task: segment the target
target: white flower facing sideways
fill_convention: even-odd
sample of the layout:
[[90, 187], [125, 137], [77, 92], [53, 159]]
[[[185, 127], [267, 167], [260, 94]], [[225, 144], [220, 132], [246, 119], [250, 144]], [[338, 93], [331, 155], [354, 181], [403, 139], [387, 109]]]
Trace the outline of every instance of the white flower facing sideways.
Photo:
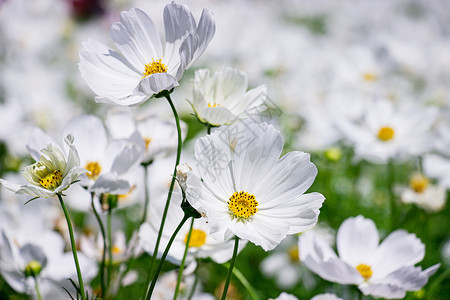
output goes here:
[[83, 78], [92, 90], [98, 95], [94, 98], [98, 102], [109, 103], [121, 105], [136, 105], [145, 101], [150, 97], [165, 90], [169, 91], [177, 86], [184, 72], [205, 51], [215, 32], [215, 25], [212, 13], [208, 9], [203, 10], [198, 26], [187, 5], [172, 3], [166, 6], [164, 10], [165, 40], [164, 50], [157, 30], [153, 22], [147, 14], [141, 10], [136, 8], [121, 13], [121, 21], [113, 24], [110, 30], [110, 36], [118, 51], [113, 50], [95, 40], [91, 39], [84, 43], [80, 55], [79, 69]]
[[[210, 135], [198, 139], [195, 145], [195, 157], [201, 179], [187, 181], [187, 198], [192, 206], [207, 217], [211, 235], [218, 240], [226, 240], [233, 235], [258, 245], [267, 251], [272, 249], [277, 245], [289, 234], [295, 234], [311, 228], [317, 223], [320, 208], [325, 198], [319, 193], [304, 194], [314, 181], [317, 171], [315, 165], [311, 163], [309, 154], [298, 151], [291, 152], [280, 158], [283, 147], [282, 135], [272, 125], [252, 123], [238, 123], [221, 130], [217, 130]], [[200, 193], [193, 193], [197, 197], [191, 197], [190, 189], [197, 190], [200, 185], [202, 189]]]
[[68, 189], [72, 183], [76, 182], [79, 176], [88, 172], [88, 171], [80, 166], [80, 160], [76, 149], [73, 144], [73, 136], [67, 135], [65, 142], [69, 148], [67, 159], [60, 148], [53, 144], [48, 144], [45, 148], [41, 150], [40, 160], [33, 164], [24, 168], [22, 171], [23, 177], [33, 185], [21, 185], [10, 183], [0, 178], [0, 183], [6, 188], [14, 192], [21, 194], [26, 194], [38, 198], [45, 198], [52, 197]]
[[428, 279], [438, 269], [439, 263], [422, 271], [421, 267], [413, 266], [422, 260], [425, 254], [425, 246], [414, 234], [410, 234], [403, 230], [396, 230], [386, 237], [383, 242], [379, 245], [379, 236], [374, 222], [361, 216], [346, 219], [339, 228], [336, 241], [339, 258], [335, 253], [332, 248], [312, 232], [306, 232], [299, 237], [300, 259], [310, 269], [324, 279], [342, 284], [356, 284], [364, 295], [369, 295], [391, 299], [396, 299], [405, 297], [407, 291], [416, 291], [420, 289], [427, 283]]
[[227, 68], [222, 71], [211, 74], [209, 70], [204, 69], [195, 71], [195, 77], [193, 81], [193, 98], [190, 103], [197, 117], [201, 122], [215, 126], [230, 124], [239, 118], [243, 119], [253, 114], [258, 113], [265, 109], [263, 105], [267, 97], [267, 89], [264, 84], [248, 91], [247, 92], [248, 83], [248, 79], [246, 74], [238, 70], [230, 68]]

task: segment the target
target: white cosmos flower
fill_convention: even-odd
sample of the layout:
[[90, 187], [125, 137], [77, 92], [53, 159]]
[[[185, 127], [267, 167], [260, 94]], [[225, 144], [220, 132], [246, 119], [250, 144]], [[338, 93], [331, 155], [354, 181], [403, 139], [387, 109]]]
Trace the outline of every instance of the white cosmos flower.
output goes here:
[[433, 212], [440, 211], [444, 207], [446, 199], [446, 191], [445, 187], [433, 184], [431, 184], [428, 178], [422, 174], [418, 173], [413, 175], [410, 179], [410, 184], [409, 188], [404, 189], [401, 194], [401, 201], [404, 203], [414, 203], [419, 206], [428, 211]]
[[248, 91], [248, 79], [246, 74], [238, 70], [231, 68], [227, 68], [222, 71], [211, 74], [208, 69], [196, 70], [193, 85], [193, 97], [191, 104], [197, 117], [201, 122], [215, 126], [230, 124], [234, 121], [239, 118], [243, 119], [261, 111], [266, 107], [262, 106], [267, 96], [267, 90], [264, 84]]
[[307, 267], [324, 279], [342, 284], [356, 284], [364, 295], [394, 299], [405, 297], [407, 291], [416, 291], [420, 289], [427, 283], [428, 279], [438, 268], [439, 264], [422, 271], [421, 267], [413, 266], [424, 258], [425, 246], [414, 234], [410, 234], [403, 230], [396, 230], [386, 237], [383, 242], [379, 245], [379, 236], [374, 222], [361, 216], [349, 218], [342, 223], [337, 234], [337, 247], [339, 258], [335, 253], [332, 248], [312, 232], [306, 232], [299, 237], [300, 258]]
[[216, 31], [212, 13], [208, 10], [204, 9], [198, 25], [189, 9], [186, 5], [171, 3], [164, 8], [165, 44], [164, 50], [157, 30], [153, 22], [145, 12], [136, 8], [121, 13], [121, 21], [113, 24], [110, 31], [110, 36], [118, 51], [113, 50], [95, 40], [91, 39], [84, 43], [80, 55], [79, 67], [81, 75], [89, 86], [97, 95], [94, 99], [98, 102], [110, 103], [122, 105], [134, 105], [144, 102], [150, 97], [164, 90], [170, 90], [177, 86], [184, 72], [205, 50]]
[[[188, 200], [194, 208], [206, 214], [213, 237], [223, 241], [235, 235], [244, 240], [248, 240], [266, 250], [271, 250], [283, 240], [287, 234], [294, 234], [307, 230], [316, 224], [324, 197], [318, 193], [304, 194], [314, 181], [317, 171], [315, 165], [311, 163], [309, 154], [298, 151], [291, 152], [280, 158], [283, 147], [282, 135], [272, 125], [252, 123], [238, 123], [222, 130], [218, 130], [208, 136], [198, 139], [195, 145], [195, 156], [202, 181], [198, 180], [196, 184], [188, 180], [187, 185]], [[195, 190], [201, 185], [202, 191], [199, 197], [189, 197], [190, 183]]]
[[7, 182], [0, 178], [0, 183], [10, 190], [20, 194], [26, 194], [35, 197], [40, 197], [45, 198], [52, 197], [68, 189], [72, 183], [76, 181], [81, 174], [88, 173], [86, 169], [80, 167], [80, 160], [76, 149], [73, 144], [73, 136], [69, 135], [64, 139], [69, 149], [67, 159], [60, 148], [54, 144], [49, 144], [41, 150], [42, 153], [36, 163], [26, 167], [22, 171], [23, 176], [33, 185], [19, 185]]
[[[234, 241], [229, 239], [222, 241], [214, 239], [210, 233], [210, 226], [203, 217], [199, 219], [195, 219], [188, 248], [187, 261], [190, 262], [197, 258], [209, 258], [218, 263], [223, 263], [231, 259], [234, 245]], [[149, 220], [140, 227], [139, 234], [139, 244], [146, 252], [152, 255], [154, 250], [157, 237], [161, 222], [169, 185], [165, 184], [162, 188], [157, 189], [151, 187], [156, 183], [150, 179], [149, 182], [152, 182], [149, 189], [153, 192], [151, 196], [152, 205], [150, 205], [149, 216]], [[172, 234], [178, 226], [184, 215], [184, 213], [180, 205], [182, 198], [182, 194], [179, 186], [177, 186], [174, 191], [169, 207], [159, 250], [158, 257], [161, 256]], [[177, 235], [169, 251], [167, 259], [175, 264], [180, 264], [183, 257], [187, 241], [191, 220], [188, 220], [181, 229]], [[159, 161], [149, 167], [149, 172], [157, 171], [156, 176], [165, 183], [170, 183], [170, 168], [172, 168], [172, 161], [164, 160], [166, 161]], [[190, 168], [184, 165], [177, 170], [185, 169], [184, 172], [185, 177], [189, 176]], [[245, 247], [246, 243], [242, 242], [239, 246], [239, 251]], [[180, 172], [176, 177], [180, 178]]]
[[351, 118], [343, 118], [336, 120], [337, 124], [342, 131], [344, 135], [354, 146], [357, 157], [366, 159], [374, 163], [385, 163], [390, 159], [406, 159], [423, 154], [431, 148], [433, 139], [431, 128], [437, 120], [438, 115], [436, 109], [404, 102], [396, 103], [383, 99], [377, 99], [372, 101], [366, 101], [361, 117], [357, 119]]
[[138, 167], [142, 159], [144, 148], [144, 143], [138, 133], [134, 132], [128, 139], [114, 140], [109, 140], [103, 123], [98, 117], [90, 115], [80, 115], [70, 120], [66, 125], [64, 129], [64, 134], [69, 134], [73, 135], [75, 139], [74, 143], [79, 152], [81, 165], [91, 173], [82, 177], [82, 185], [89, 188], [89, 191], [98, 193], [125, 194], [129, 192], [131, 185], [125, 176]]

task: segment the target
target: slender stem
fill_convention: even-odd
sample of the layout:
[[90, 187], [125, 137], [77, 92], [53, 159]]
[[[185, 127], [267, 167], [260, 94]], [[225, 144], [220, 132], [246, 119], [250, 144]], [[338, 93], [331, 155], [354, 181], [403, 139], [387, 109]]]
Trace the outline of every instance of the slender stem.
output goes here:
[[241, 283], [246, 289], [253, 300], [258, 300], [260, 299], [256, 292], [248, 281], [242, 273], [235, 267], [233, 269], [233, 274], [238, 278]]
[[154, 275], [146, 297], [146, 300], [152, 299], [151, 298], [151, 296], [153, 292], [155, 285], [163, 264], [172, 244], [176, 236], [182, 227], [189, 217], [189, 216], [185, 215], [184, 216], [180, 223], [174, 232], [170, 239], [162, 256], [156, 270]]
[[153, 272], [153, 266], [156, 260], [160, 242], [162, 235], [166, 218], [173, 190], [175, 184], [176, 176], [176, 168], [180, 161], [181, 152], [182, 144], [182, 136], [180, 122], [176, 109], [169, 95], [167, 95], [166, 98], [168, 101], [172, 110], [176, 122], [177, 130], [177, 135], [178, 141], [176, 161], [169, 190], [165, 205], [160, 227], [157, 238], [152, 258], [150, 263], [149, 272], [147, 276], [147, 285], [149, 285], [152, 272]]
[[230, 264], [226, 281], [224, 287], [222, 295], [221, 300], [225, 300], [226, 298], [227, 292], [229, 285], [232, 273], [236, 258], [237, 254], [239, 239], [236, 235], [235, 237], [235, 243], [234, 247], [233, 254]]
[[110, 281], [111, 283], [112, 269], [113, 260], [112, 251], [112, 209], [110, 208], [108, 209], [107, 220], [107, 229], [108, 249], [108, 264], [107, 283], [107, 287], [109, 290]]
[[139, 225], [141, 225], [145, 222], [147, 218], [147, 214], [149, 202], [149, 194], [148, 175], [148, 166], [146, 163], [144, 166], [143, 164], [144, 172], [144, 179], [145, 195], [144, 210], [142, 219]]
[[208, 124], [207, 127], [207, 134], [210, 134], [211, 132], [211, 125]]
[[396, 217], [396, 209], [395, 196], [393, 188], [394, 184], [394, 171], [393, 162], [390, 160], [387, 165], [387, 173], [388, 171], [387, 178], [387, 185], [389, 194], [390, 212], [390, 228], [391, 232], [395, 227]]
[[198, 275], [198, 271], [200, 262], [201, 261], [197, 260], [197, 266], [194, 273], [195, 275], [195, 280], [192, 286], [187, 300], [191, 300], [195, 292], [195, 290], [199, 280]]
[[189, 247], [189, 243], [191, 238], [193, 228], [194, 220], [196, 219], [192, 218], [190, 227], [188, 235], [186, 241], [185, 249], [183, 257], [181, 262], [180, 269], [178, 275], [177, 283], [174, 295], [173, 300], [176, 300], [179, 293], [180, 285], [182, 277], [183, 270]]
[[42, 297], [40, 293], [38, 282], [38, 278], [36, 277], [34, 277], [35, 281], [35, 288], [37, 296], [37, 298], [38, 300], [42, 300]]
[[94, 204], [94, 199], [95, 193], [91, 193], [91, 206], [93, 210], [95, 216], [99, 225], [101, 234], [103, 239], [103, 248], [102, 259], [100, 268], [101, 288], [101, 298], [102, 296], [103, 298], [106, 293], [105, 282], [105, 272], [106, 252], [107, 247], [106, 240], [106, 236], [105, 231], [102, 220], [101, 220], [100, 216], [97, 211]]
[[64, 202], [62, 198], [61, 194], [57, 194], [67, 222], [71, 244], [72, 251], [78, 277], [78, 281], [80, 290], [81, 298], [82, 300], [86, 300], [84, 285], [82, 278], [81, 271], [79, 264], [74, 236], [72, 225], [68, 211]]

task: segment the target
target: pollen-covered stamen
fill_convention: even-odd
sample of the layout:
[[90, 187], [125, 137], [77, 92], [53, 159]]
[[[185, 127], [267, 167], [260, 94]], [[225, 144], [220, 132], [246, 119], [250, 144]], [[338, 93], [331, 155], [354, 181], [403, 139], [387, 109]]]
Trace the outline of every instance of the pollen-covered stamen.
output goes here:
[[375, 73], [371, 72], [364, 72], [362, 76], [364, 80], [370, 82], [375, 81], [379, 78], [378, 77]]
[[60, 170], [59, 169], [49, 174], [39, 180], [40, 183], [44, 188], [53, 190], [54, 189], [58, 187], [61, 183], [62, 179], [62, 174]]
[[93, 180], [97, 179], [100, 174], [102, 169], [101, 165], [98, 162], [94, 161], [90, 161], [92, 162], [88, 162], [85, 167], [86, 170], [90, 171], [90, 173], [86, 173], [89, 179], [93, 179]]
[[359, 264], [356, 268], [363, 278], [367, 281], [371, 277], [373, 273], [370, 266], [365, 264]]
[[394, 129], [386, 126], [387, 127], [382, 127], [379, 131], [377, 137], [382, 141], [387, 141], [391, 140], [394, 136]]
[[208, 107], [212, 108], [220, 106], [219, 107], [222, 105], [214, 103], [212, 104], [208, 102]]
[[422, 193], [427, 189], [429, 181], [426, 177], [420, 174], [415, 174], [417, 175], [413, 175], [410, 180], [410, 186], [412, 190], [417, 193]]
[[157, 60], [152, 59], [152, 62], [147, 64], [145, 64], [145, 70], [144, 70], [142, 78], [144, 78], [147, 76], [158, 73], [167, 73], [168, 69], [166, 65], [163, 63], [162, 63], [161, 59], [157, 59]]
[[[205, 244], [206, 240], [206, 233], [203, 231], [199, 229], [192, 229], [191, 236], [189, 242], [189, 247], [200, 247]], [[187, 241], [189, 233], [188, 233], [185, 235], [184, 242], [186, 245]]]
[[299, 254], [299, 250], [298, 246], [293, 246], [288, 249], [288, 254], [291, 261], [292, 262], [298, 262], [300, 261]]
[[149, 146], [152, 140], [152, 138], [150, 137], [144, 137], [143, 139], [145, 143], [145, 150], [148, 151]]
[[249, 193], [242, 191], [236, 192], [229, 198], [229, 201], [227, 201], [229, 209], [235, 217], [240, 218], [248, 218], [256, 214], [258, 210], [257, 206], [259, 205], [255, 198], [255, 196]]

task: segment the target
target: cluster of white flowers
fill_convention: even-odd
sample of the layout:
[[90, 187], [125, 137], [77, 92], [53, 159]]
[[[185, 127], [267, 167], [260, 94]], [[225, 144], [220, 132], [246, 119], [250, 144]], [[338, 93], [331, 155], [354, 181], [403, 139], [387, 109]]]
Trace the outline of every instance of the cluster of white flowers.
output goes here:
[[[243, 1], [232, 4], [214, 0], [207, 9], [201, 0], [189, 4], [161, 1], [38, 0], [0, 0], [0, 49], [0, 257], [0, 297], [14, 293], [30, 295], [34, 299], [197, 299], [238, 299], [245, 289], [251, 299], [292, 299], [335, 300], [359, 297], [402, 299], [413, 293], [421, 299], [432, 298], [448, 270], [448, 225], [431, 232], [449, 215], [444, 209], [450, 185], [450, 123], [448, 33], [450, 29], [448, 6], [435, 0], [423, 4], [416, 1], [357, 3], [347, 0], [340, 3], [304, 1], [279, 3]], [[443, 246], [428, 257], [424, 241]], [[424, 287], [436, 271], [436, 286]], [[447, 271], [440, 271], [439, 254]], [[228, 277], [215, 270], [228, 268]], [[130, 284], [135, 295], [127, 295]], [[203, 8], [197, 19], [193, 14]], [[108, 28], [112, 46], [106, 37]]]

